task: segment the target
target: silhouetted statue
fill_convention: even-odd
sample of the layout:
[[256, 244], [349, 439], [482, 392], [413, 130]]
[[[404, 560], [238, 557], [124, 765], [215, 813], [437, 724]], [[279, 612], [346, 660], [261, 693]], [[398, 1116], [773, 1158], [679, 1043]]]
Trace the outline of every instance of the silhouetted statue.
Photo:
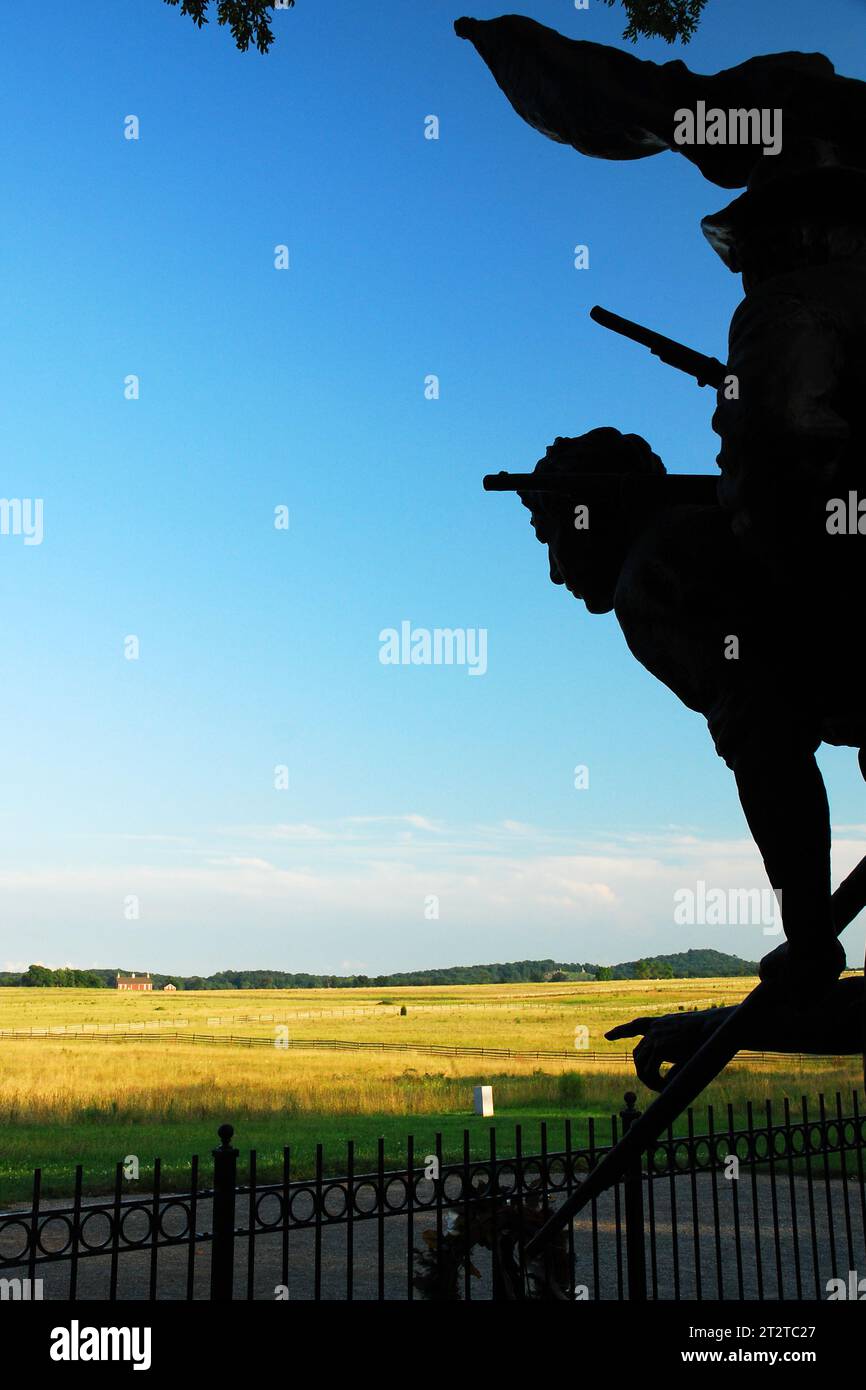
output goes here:
[[[745, 297], [732, 320], [725, 374], [712, 423], [721, 440], [717, 496], [707, 505], [670, 505], [636, 482], [632, 503], [622, 479], [661, 476], [665, 468], [644, 439], [606, 428], [554, 443], [534, 470], [539, 490], [520, 490], [539, 540], [548, 545], [551, 576], [594, 612], [614, 611], [632, 654], [687, 705], [705, 716], [717, 751], [734, 773], [743, 810], [779, 901], [787, 942], [762, 961], [761, 978], [774, 983], [773, 1002], [743, 1045], [793, 1051], [860, 1051], [863, 980], [837, 982], [846, 959], [836, 934], [866, 903], [866, 859], [846, 883], [844, 921], [831, 894], [829, 806], [815, 754], [821, 742], [856, 747], [866, 776], [866, 711], [860, 678], [866, 520], [866, 172], [866, 84], [837, 76], [824, 55], [768, 54], [711, 77], [692, 73], [680, 61], [657, 66], [603, 45], [570, 40], [521, 16], [459, 21], [455, 30], [474, 44], [517, 111], [537, 130], [586, 154], [625, 161], [673, 149], [718, 185], [748, 188], [721, 211], [702, 220], [704, 234], [730, 270], [742, 274]], [[725, 1011], [695, 1017], [632, 1021], [611, 1036], [646, 1034], [635, 1058], [646, 1083], [659, 1085], [658, 1060], [684, 1061], [717, 1025]], [[592, 505], [580, 509], [580, 474], [612, 475], [608, 500], [593, 482]], [[571, 493], [544, 487], [557, 472], [576, 480]], [[758, 140], [730, 140], [730, 125]]]
[[[862, 976], [847, 976], [836, 981], [829, 993], [802, 1010], [792, 1011], [782, 1002], [755, 1022], [743, 1037], [743, 1046], [752, 1050], [837, 1056], [860, 1053], [863, 1047], [863, 1015], [864, 993]], [[651, 1089], [662, 1090], [666, 1080], [675, 1075], [677, 1068], [690, 1060], [697, 1050], [734, 1011], [733, 1007], [637, 1018], [610, 1030], [605, 1036], [611, 1041], [643, 1035], [633, 1054], [637, 1077]], [[665, 1077], [659, 1068], [666, 1063], [674, 1063], [673, 1069]]]

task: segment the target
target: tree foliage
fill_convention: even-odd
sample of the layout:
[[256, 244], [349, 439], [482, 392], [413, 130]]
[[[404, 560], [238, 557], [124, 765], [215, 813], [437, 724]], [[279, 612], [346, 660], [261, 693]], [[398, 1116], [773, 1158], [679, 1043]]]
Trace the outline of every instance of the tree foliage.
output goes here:
[[[627, 16], [627, 25], [622, 37], [634, 43], [641, 36], [662, 38], [670, 44], [678, 39], [687, 44], [696, 31], [707, 0], [621, 0]], [[604, 0], [608, 6], [613, 6], [619, 0]]]
[[[607, 966], [586, 962], [563, 963], [549, 959], [450, 967], [386, 974], [370, 977], [363, 974], [340, 976], [263, 969], [219, 971], [204, 977], [150, 972], [154, 991], [171, 982], [180, 990], [241, 990], [399, 987], [403, 986], [500, 985], [583, 979], [614, 980], [751, 976], [757, 973], [757, 964], [707, 947]], [[65, 968], [56, 970], [32, 964], [27, 972], [0, 972], [0, 986], [73, 987], [114, 987], [116, 974], [133, 974], [126, 967], [96, 967], [86, 971]], [[145, 972], [139, 962], [134, 973], [142, 976]]]
[[[670, 44], [677, 40], [688, 43], [696, 31], [707, 0], [603, 0], [609, 7], [621, 3], [626, 13], [627, 25], [623, 34], [624, 39], [635, 43], [640, 37], [660, 37]], [[238, 49], [245, 53], [253, 42], [260, 53], [266, 54], [275, 40], [270, 20], [275, 7], [275, 0], [213, 0], [218, 24], [229, 27]], [[208, 23], [208, 13], [212, 0], [163, 0], [167, 5], [180, 6], [181, 14], [189, 16], [197, 27], [201, 28]], [[281, 8], [292, 8], [296, 0], [286, 0]]]
[[[215, 0], [217, 23], [222, 26], [228, 25], [238, 49], [243, 52], [247, 51], [252, 41], [261, 54], [267, 53], [275, 39], [269, 18], [275, 7], [274, 0]], [[208, 12], [211, 0], [164, 0], [168, 5], [177, 6], [180, 2], [181, 14], [188, 15], [197, 27], [202, 28], [208, 21]], [[286, 7], [292, 7], [296, 0], [286, 0]]]
[[94, 988], [105, 987], [105, 980], [100, 972], [76, 969], [69, 967], [53, 970], [38, 964], [31, 964], [15, 983], [28, 987], [44, 988], [49, 987], [72, 988]]
[[[639, 979], [737, 977], [751, 976], [757, 973], [757, 963], [710, 948], [701, 948], [623, 963], [609, 967], [596, 968], [588, 965], [584, 968], [598, 978], [616, 979]], [[603, 968], [610, 973], [601, 974]]]

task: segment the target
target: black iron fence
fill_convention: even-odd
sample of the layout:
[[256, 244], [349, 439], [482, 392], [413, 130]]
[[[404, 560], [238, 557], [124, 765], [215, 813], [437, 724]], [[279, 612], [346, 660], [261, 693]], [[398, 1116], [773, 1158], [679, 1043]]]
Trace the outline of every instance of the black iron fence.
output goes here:
[[222, 1126], [209, 1186], [201, 1186], [199, 1160], [192, 1158], [185, 1192], [163, 1191], [158, 1159], [147, 1195], [133, 1194], [120, 1163], [111, 1197], [84, 1197], [82, 1168], [76, 1169], [72, 1199], [44, 1200], [37, 1170], [30, 1205], [0, 1213], [0, 1296], [63, 1299], [290, 1299], [294, 1300], [555, 1298], [569, 1300], [819, 1299], [866, 1295], [866, 1195], [863, 1154], [866, 1125], [855, 1093], [851, 1105], [803, 1098], [797, 1106], [747, 1108], [745, 1126], [710, 1107], [699, 1130], [691, 1110], [682, 1133], [669, 1132], [623, 1180], [582, 1211], [540, 1263], [526, 1268], [521, 1253], [525, 1242], [634, 1119], [633, 1098], [607, 1125], [589, 1121], [585, 1144], [573, 1145], [571, 1122], [565, 1122], [564, 1148], [550, 1150], [546, 1124], [530, 1149], [519, 1125], [506, 1155], [501, 1154], [502, 1129], [491, 1128], [483, 1157], [472, 1153], [470, 1132], [464, 1132], [462, 1157], [445, 1156], [441, 1134], [428, 1154], [418, 1152], [410, 1136], [401, 1168], [387, 1168], [381, 1139], [375, 1165], [359, 1168], [350, 1142], [338, 1177], [327, 1175], [322, 1145], [317, 1146], [313, 1175], [294, 1178], [287, 1147], [279, 1180], [259, 1181], [256, 1152], [249, 1153], [241, 1181], [231, 1126]]

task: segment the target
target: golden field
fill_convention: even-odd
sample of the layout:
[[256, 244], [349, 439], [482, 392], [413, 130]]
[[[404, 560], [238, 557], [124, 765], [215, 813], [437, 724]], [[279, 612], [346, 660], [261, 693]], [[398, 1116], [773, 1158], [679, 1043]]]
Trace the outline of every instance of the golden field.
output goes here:
[[[643, 1107], [652, 1096], [636, 1082], [621, 1043], [607, 1044], [603, 1031], [634, 1016], [736, 1003], [755, 981], [745, 979], [307, 991], [232, 991], [124, 994], [112, 990], [0, 989], [0, 1029], [56, 1029], [65, 1031], [24, 1040], [0, 1037], [0, 1205], [22, 1195], [31, 1168], [42, 1165], [47, 1192], [67, 1190], [74, 1163], [83, 1163], [90, 1190], [107, 1190], [116, 1163], [132, 1152], [147, 1162], [160, 1152], [169, 1181], [178, 1181], [190, 1153], [208, 1154], [223, 1120], [234, 1123], [241, 1148], [257, 1147], [260, 1166], [276, 1165], [284, 1144], [291, 1144], [299, 1172], [310, 1162], [317, 1139], [335, 1152], [329, 1167], [338, 1170], [344, 1139], [355, 1138], [362, 1154], [382, 1135], [396, 1162], [407, 1132], [461, 1142], [464, 1127], [482, 1144], [491, 1124], [472, 1115], [472, 1086], [482, 1081], [494, 1084], [498, 1142], [509, 1142], [515, 1122], [535, 1127], [544, 1118], [556, 1127], [568, 1116], [583, 1133], [589, 1116], [605, 1117], [621, 1109], [624, 1091], [634, 1088]], [[735, 1063], [708, 1091], [704, 1100], [742, 1115], [747, 1099], [758, 1106], [841, 1091], [845, 1105], [860, 1080], [860, 1063], [856, 1057], [842, 1062]], [[415, 1044], [417, 1052], [340, 1052], [168, 1041], [162, 1034], [176, 1031], [275, 1039], [283, 1027], [292, 1040], [337, 1039]], [[424, 1047], [453, 1045], [564, 1051], [561, 1059], [458, 1057], [425, 1052]], [[587, 1048], [611, 1054], [611, 1061], [592, 1060], [574, 1042], [576, 1028], [588, 1029]], [[139, 1030], [135, 1039], [112, 1038], [108, 1030]], [[104, 1029], [96, 1040], [75, 1033]]]

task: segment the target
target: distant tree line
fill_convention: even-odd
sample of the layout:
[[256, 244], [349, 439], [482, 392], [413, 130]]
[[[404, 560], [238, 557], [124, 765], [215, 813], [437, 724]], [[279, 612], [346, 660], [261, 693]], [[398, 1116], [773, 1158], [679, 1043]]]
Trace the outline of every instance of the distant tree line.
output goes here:
[[[495, 985], [590, 980], [658, 979], [754, 976], [758, 964], [711, 949], [695, 949], [684, 952], [636, 960], [612, 966], [584, 963], [559, 963], [549, 959], [454, 967], [371, 976], [361, 974], [346, 976], [286, 972], [273, 970], [221, 971], [205, 977], [151, 974], [154, 991], [171, 982], [179, 990], [244, 990], [396, 987], [400, 986]], [[0, 972], [0, 986], [80, 988], [113, 987], [119, 968], [79, 970], [70, 967], [53, 970], [33, 963], [24, 973]], [[131, 970], [119, 969], [121, 974], [132, 974]], [[146, 972], [136, 968], [137, 976]]]

